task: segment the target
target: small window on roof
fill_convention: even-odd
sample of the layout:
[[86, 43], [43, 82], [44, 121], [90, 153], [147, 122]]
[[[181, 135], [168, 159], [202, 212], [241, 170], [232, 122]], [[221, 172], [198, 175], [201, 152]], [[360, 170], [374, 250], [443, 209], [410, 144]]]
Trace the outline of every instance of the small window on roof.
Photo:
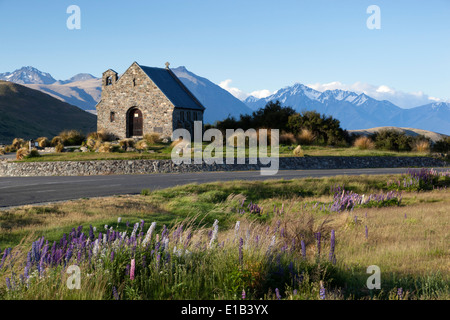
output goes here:
[[110, 112], [110, 122], [114, 122], [115, 120], [115, 112]]

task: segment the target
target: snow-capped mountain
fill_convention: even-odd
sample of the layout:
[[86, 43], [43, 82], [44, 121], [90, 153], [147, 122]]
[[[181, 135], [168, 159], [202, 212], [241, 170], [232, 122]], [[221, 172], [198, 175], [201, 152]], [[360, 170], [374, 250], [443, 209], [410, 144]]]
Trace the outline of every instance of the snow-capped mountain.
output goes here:
[[[445, 134], [450, 134], [450, 103], [433, 103], [409, 109], [403, 109], [386, 100], [377, 100], [363, 93], [359, 94], [354, 92], [341, 90], [330, 90], [321, 92], [299, 83], [281, 89], [269, 97], [260, 99], [250, 96], [245, 101], [241, 101], [222, 88], [208, 80], [191, 72], [184, 67], [171, 69], [206, 108], [205, 115], [205, 123], [211, 123], [224, 119], [230, 115], [238, 118], [240, 114], [250, 114], [255, 110], [263, 107], [270, 101], [278, 100], [285, 106], [292, 106], [296, 111], [313, 110], [337, 118], [345, 129], [354, 130], [385, 126], [392, 126], [414, 128], [428, 130]], [[69, 103], [87, 111], [93, 111], [101, 96], [101, 79], [87, 73], [80, 73], [67, 80], [56, 81], [49, 73], [42, 72], [32, 67], [24, 67], [13, 72], [0, 73], [0, 79], [21, 84], [33, 89], [39, 90], [61, 100]]]
[[229, 115], [239, 119], [239, 115], [252, 113], [252, 111], [248, 106], [225, 90], [207, 79], [199, 76], [187, 70], [183, 65], [177, 68], [171, 69], [183, 83], [199, 100], [206, 108], [204, 116], [205, 123], [213, 123], [218, 120], [226, 119]]
[[8, 81], [20, 84], [51, 84], [57, 81], [48, 73], [42, 72], [35, 68], [30, 66], [26, 66], [28, 67], [23, 67], [12, 72], [0, 73], [0, 80]]
[[[12, 73], [8, 73], [0, 74], [0, 79], [23, 84], [27, 87], [41, 91], [61, 100], [69, 103], [87, 111], [95, 111], [95, 106], [101, 97], [101, 79], [87, 73], [80, 73], [67, 80], [61, 80], [57, 81], [48, 74], [31, 67], [25, 67]], [[244, 103], [216, 84], [189, 71], [183, 66], [171, 69], [206, 108], [204, 118], [206, 123], [213, 123], [218, 120], [222, 120], [230, 115], [238, 118], [240, 114], [248, 114], [253, 111]], [[19, 82], [22, 78], [26, 79], [27, 83]], [[45, 75], [47, 80], [43, 81]]]
[[297, 83], [293, 85], [279, 90], [272, 95], [265, 98], [259, 99], [251, 96], [244, 101], [253, 111], [263, 107], [270, 101], [280, 101], [282, 105], [294, 108], [297, 112], [314, 110], [320, 113], [332, 116], [340, 121], [343, 128], [352, 130], [384, 126], [413, 127], [420, 129], [430, 130], [446, 134], [450, 134], [450, 112], [449, 103], [435, 103], [408, 109], [403, 109], [386, 100], [381, 101], [373, 98], [363, 93], [359, 94], [354, 92], [341, 90], [329, 90], [322, 92], [313, 89], [302, 84]]

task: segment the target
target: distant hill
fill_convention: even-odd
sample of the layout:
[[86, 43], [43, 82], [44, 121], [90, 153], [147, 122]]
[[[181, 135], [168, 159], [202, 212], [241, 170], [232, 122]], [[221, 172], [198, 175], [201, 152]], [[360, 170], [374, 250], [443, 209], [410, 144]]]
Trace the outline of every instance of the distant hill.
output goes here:
[[91, 132], [96, 130], [96, 116], [82, 110], [77, 107], [61, 101], [37, 90], [31, 89], [25, 86], [5, 81], [0, 81], [0, 143], [10, 143], [16, 136], [25, 139], [34, 139], [41, 136], [46, 136], [51, 138], [63, 130], [68, 129], [74, 129], [79, 130], [85, 133]]
[[389, 126], [391, 127], [379, 127], [367, 129], [357, 130], [349, 130], [349, 133], [353, 133], [361, 135], [370, 135], [376, 132], [383, 130], [394, 130], [405, 134], [413, 137], [415, 136], [422, 135], [429, 138], [434, 142], [435, 142], [442, 139], [443, 138], [448, 137], [448, 135], [437, 133], [432, 131], [412, 128], [404, 128]]

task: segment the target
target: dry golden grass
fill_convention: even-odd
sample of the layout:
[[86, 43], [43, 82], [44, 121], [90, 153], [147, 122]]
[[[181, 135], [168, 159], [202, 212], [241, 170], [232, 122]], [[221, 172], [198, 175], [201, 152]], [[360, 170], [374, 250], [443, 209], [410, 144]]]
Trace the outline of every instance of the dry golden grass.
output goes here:
[[375, 144], [374, 143], [369, 137], [365, 136], [361, 136], [357, 138], [354, 143], [354, 147], [356, 147], [360, 149], [361, 150], [371, 150], [375, 148]]
[[[383, 266], [382, 271], [409, 274], [422, 274], [439, 271], [449, 276], [450, 258], [448, 247], [450, 236], [450, 194], [446, 191], [434, 191], [429, 193], [413, 194], [405, 194], [404, 199], [413, 203], [403, 207], [373, 208], [355, 210], [352, 214], [346, 213], [331, 215], [330, 225], [336, 229], [336, 238], [338, 242], [336, 249], [336, 255], [347, 264], [361, 265], [365, 266], [374, 265]], [[365, 238], [365, 228], [366, 224], [368, 228], [368, 239]], [[358, 218], [355, 226], [354, 219], [356, 214]]]
[[51, 140], [51, 144], [54, 148], [55, 147], [59, 144], [63, 144], [63, 140], [60, 136], [56, 136]]
[[21, 148], [26, 146], [26, 143], [24, 139], [20, 138], [15, 138], [12, 143], [12, 145], [11, 145], [13, 149], [17, 150]]
[[135, 146], [137, 150], [144, 150], [148, 148], [149, 147], [149, 143], [146, 140], [142, 139], [144, 140], [139, 140], [136, 144]]
[[430, 150], [430, 145], [429, 141], [424, 140], [416, 142], [413, 146], [413, 150], [419, 152], [429, 152]]
[[47, 137], [40, 137], [36, 139], [36, 142], [38, 142], [39, 147], [43, 148], [50, 147], [51, 145], [51, 143]]
[[61, 153], [64, 149], [64, 145], [60, 142], [57, 144], [56, 144], [55, 148], [55, 152], [57, 153]]
[[299, 157], [304, 157], [304, 153], [300, 145], [298, 145], [293, 151], [294, 156]]
[[133, 148], [135, 144], [135, 143], [134, 139], [128, 138], [127, 139], [123, 139], [119, 141], [120, 146], [124, 149], [126, 150], [128, 148]]
[[17, 160], [21, 160], [23, 159], [30, 154], [29, 149], [26, 147], [24, 147], [17, 150], [16, 154], [16, 158]]
[[295, 144], [296, 142], [296, 140], [294, 134], [290, 133], [282, 133], [279, 138], [279, 140], [280, 144], [289, 145]]
[[162, 139], [161, 140], [161, 135], [157, 133], [150, 133], [152, 134], [148, 134], [144, 135], [143, 139], [150, 145], [160, 143]]
[[104, 153], [108, 153], [112, 152], [112, 144], [109, 142], [106, 142], [102, 143], [100, 147], [98, 149], [99, 152]]
[[87, 136], [88, 140], [90, 138], [94, 140], [109, 141], [112, 139], [112, 135], [109, 133], [104, 129], [101, 129], [96, 132], [89, 133]]
[[302, 129], [302, 130], [297, 136], [297, 142], [304, 145], [309, 145], [313, 143], [316, 138], [316, 137], [312, 132], [311, 130], [307, 129]]

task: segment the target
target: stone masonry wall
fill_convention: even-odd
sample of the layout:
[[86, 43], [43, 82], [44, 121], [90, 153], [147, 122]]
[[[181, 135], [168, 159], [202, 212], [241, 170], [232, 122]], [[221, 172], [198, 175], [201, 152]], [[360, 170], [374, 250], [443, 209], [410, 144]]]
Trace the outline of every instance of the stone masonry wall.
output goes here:
[[[174, 164], [171, 160], [106, 160], [102, 161], [87, 161], [35, 162], [25, 163], [0, 161], [0, 177], [25, 176], [84, 176], [95, 175], [128, 174], [173, 173], [192, 172], [221, 171], [235, 171], [258, 170], [263, 166], [259, 164], [209, 165], [204, 163], [200, 165], [189, 165], [185, 164], [179, 165]], [[301, 157], [297, 158], [291, 157], [280, 158], [279, 166], [280, 170], [336, 169], [379, 168], [436, 167], [445, 167], [449, 165], [446, 162], [441, 160], [427, 157]]]

